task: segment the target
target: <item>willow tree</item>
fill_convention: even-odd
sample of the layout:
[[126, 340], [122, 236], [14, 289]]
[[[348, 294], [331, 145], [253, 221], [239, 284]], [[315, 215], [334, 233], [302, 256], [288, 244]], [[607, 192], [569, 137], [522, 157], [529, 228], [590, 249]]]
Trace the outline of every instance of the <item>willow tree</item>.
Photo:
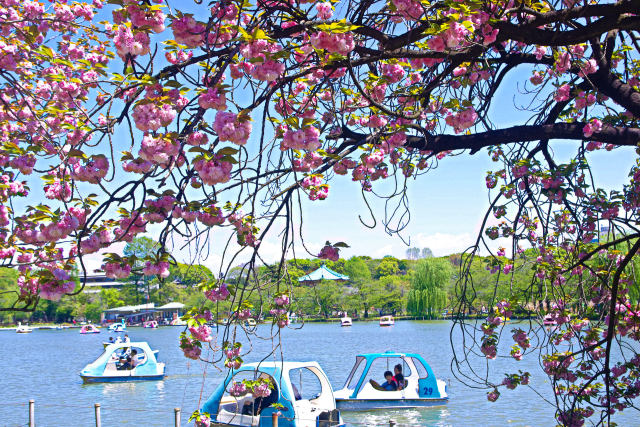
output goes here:
[[430, 319], [438, 318], [442, 309], [446, 307], [448, 303], [446, 287], [450, 282], [452, 275], [452, 269], [448, 259], [436, 258], [426, 258], [418, 262], [414, 273], [411, 279], [411, 289], [408, 294], [407, 307], [408, 312], [415, 316], [425, 316]]
[[[427, 0], [344, 0], [320, 3], [278, 0], [167, 1], [119, 0], [85, 2], [0, 0], [0, 253], [3, 267], [19, 269], [18, 287], [4, 297], [2, 310], [33, 311], [40, 299], [57, 299], [79, 291], [69, 275], [76, 263], [84, 274], [86, 256], [150, 232], [160, 247], [140, 265], [112, 249], [102, 268], [111, 277], [123, 278], [133, 272], [165, 278], [177, 249], [199, 263], [214, 248], [226, 248], [215, 279], [201, 284], [209, 301], [225, 301], [239, 318], [256, 315], [244, 302], [266, 291], [275, 327], [285, 327], [292, 300], [285, 259], [294, 256], [304, 209], [314, 209], [313, 201], [330, 197], [330, 187], [352, 180], [360, 184], [363, 198], [384, 197], [388, 203], [381, 221], [390, 233], [408, 225], [409, 183], [455, 156], [487, 153], [496, 163], [485, 179], [492, 200], [480, 236], [465, 256], [459, 276], [457, 309], [463, 313], [474, 308], [473, 278], [468, 274], [473, 258], [482, 247], [496, 255], [523, 256], [528, 246], [536, 252], [530, 287], [516, 295], [504, 281], [509, 299], [495, 302], [486, 321], [457, 324], [468, 335], [455, 359], [460, 370], [473, 365], [467, 358], [526, 357], [540, 357], [551, 384], [559, 422], [576, 425], [593, 416], [608, 423], [616, 410], [634, 407], [640, 373], [640, 356], [627, 341], [639, 341], [640, 310], [626, 298], [629, 280], [627, 267], [639, 248], [640, 167], [632, 166], [626, 184], [604, 190], [592, 172], [594, 153], [605, 159], [620, 149], [635, 159], [640, 133], [639, 0], [599, 1]], [[237, 363], [233, 327], [226, 328], [221, 340], [229, 343], [221, 350], [205, 324], [216, 304], [192, 309], [181, 343], [187, 357], [200, 358], [202, 346], [212, 346], [213, 363]], [[552, 338], [535, 323], [513, 334], [514, 354], [497, 354], [505, 321], [514, 308], [530, 310], [532, 319], [551, 314], [558, 324]], [[462, 372], [464, 380], [491, 390], [489, 399], [497, 399], [499, 387], [513, 388], [528, 380], [514, 373], [504, 378], [486, 362], [486, 372]], [[255, 275], [263, 239], [278, 239], [283, 255], [270, 280]], [[489, 267], [497, 276], [511, 273], [513, 263], [496, 256]], [[226, 286], [224, 275], [241, 260], [244, 268], [234, 286]], [[618, 249], [594, 239], [605, 222]], [[343, 244], [327, 244], [318, 255], [335, 261]], [[594, 271], [588, 261], [596, 254], [605, 255], [607, 266]], [[534, 304], [545, 297], [552, 301], [548, 310]], [[588, 312], [593, 303], [607, 308], [601, 313]], [[554, 156], [560, 145], [572, 155]], [[499, 240], [496, 246], [485, 245], [485, 239]]]

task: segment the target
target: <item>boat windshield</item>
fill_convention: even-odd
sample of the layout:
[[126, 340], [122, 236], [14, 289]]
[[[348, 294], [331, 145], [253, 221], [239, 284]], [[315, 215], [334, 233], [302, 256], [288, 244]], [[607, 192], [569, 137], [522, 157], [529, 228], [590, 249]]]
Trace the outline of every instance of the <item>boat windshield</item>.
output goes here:
[[363, 372], [366, 365], [365, 358], [361, 356], [356, 357], [356, 362], [349, 375], [346, 382], [344, 387], [350, 389], [355, 389], [359, 380], [361, 377]]
[[428, 372], [421, 361], [414, 357], [412, 358], [411, 358], [420, 379], [429, 377], [428, 376]]
[[319, 398], [322, 393], [322, 385], [317, 375], [308, 368], [299, 368], [289, 370], [289, 375], [294, 395], [295, 400], [313, 400]]

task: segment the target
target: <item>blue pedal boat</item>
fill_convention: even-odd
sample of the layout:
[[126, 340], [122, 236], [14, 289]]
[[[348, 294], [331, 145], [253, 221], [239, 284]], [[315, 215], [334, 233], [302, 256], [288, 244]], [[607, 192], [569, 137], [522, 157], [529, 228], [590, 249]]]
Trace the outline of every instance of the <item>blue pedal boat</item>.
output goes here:
[[[258, 427], [272, 427], [272, 413], [279, 412], [278, 427], [340, 427], [344, 425], [337, 409], [332, 387], [325, 373], [317, 362], [263, 362], [246, 364], [230, 372], [199, 411], [210, 415], [211, 426]], [[255, 381], [261, 379], [268, 380], [272, 386], [270, 395], [266, 397], [254, 397], [250, 390], [240, 395], [232, 395], [233, 384]]]
[[[355, 364], [348, 377], [343, 388], [335, 392], [337, 408], [341, 410], [355, 410], [388, 409], [410, 408], [442, 405], [447, 403], [448, 399], [447, 387], [445, 382], [437, 378], [429, 365], [419, 354], [409, 353], [386, 352], [384, 353], [370, 353], [357, 355]], [[382, 390], [376, 381], [384, 381], [384, 372], [389, 371], [393, 372], [396, 365], [400, 365], [401, 371], [404, 377], [404, 383], [402, 389], [391, 391]]]
[[88, 383], [95, 382], [118, 382], [152, 380], [160, 380], [164, 378], [165, 374], [165, 364], [158, 362], [156, 357], [157, 351], [152, 350], [147, 342], [121, 342], [107, 345], [101, 355], [93, 362], [86, 365], [80, 374], [84, 382]]

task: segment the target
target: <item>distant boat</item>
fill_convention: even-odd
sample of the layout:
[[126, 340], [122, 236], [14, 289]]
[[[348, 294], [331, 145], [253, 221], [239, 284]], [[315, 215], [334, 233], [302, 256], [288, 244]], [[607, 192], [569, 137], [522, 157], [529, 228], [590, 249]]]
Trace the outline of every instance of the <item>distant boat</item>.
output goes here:
[[120, 323], [114, 323], [110, 325], [108, 329], [113, 332], [124, 332], [126, 329], [126, 324], [123, 318]]
[[18, 322], [18, 326], [16, 329], [16, 333], [31, 333], [33, 330], [33, 328], [32, 328], [27, 325], [22, 325], [21, 322]]
[[257, 324], [256, 320], [252, 318], [247, 318], [245, 321], [245, 326], [248, 327], [255, 327]]
[[165, 364], [157, 361], [156, 355], [157, 351], [152, 351], [147, 342], [123, 342], [108, 345], [100, 357], [93, 362], [86, 365], [80, 374], [84, 382], [119, 382], [149, 380], [159, 380], [164, 378], [165, 374]]
[[389, 315], [385, 316], [383, 316], [380, 318], [379, 325], [382, 327], [389, 326], [393, 326], [395, 323], [393, 316]]
[[170, 323], [171, 326], [186, 326], [187, 324], [188, 323], [180, 318], [175, 318], [177, 319], [173, 319]]
[[80, 334], [87, 334], [100, 333], [100, 331], [95, 325], [91, 324], [86, 324], [88, 325], [83, 325], [80, 330]]
[[543, 325], [546, 326], [553, 326], [557, 325], [557, 322], [555, 318], [551, 315], [546, 315], [543, 320]]
[[158, 328], [158, 322], [155, 320], [149, 320], [151, 321], [146, 321], [143, 323], [143, 327], [146, 328]]
[[350, 317], [346, 316], [345, 316], [340, 319], [341, 328], [342, 327], [348, 327], [352, 326], [352, 320]]

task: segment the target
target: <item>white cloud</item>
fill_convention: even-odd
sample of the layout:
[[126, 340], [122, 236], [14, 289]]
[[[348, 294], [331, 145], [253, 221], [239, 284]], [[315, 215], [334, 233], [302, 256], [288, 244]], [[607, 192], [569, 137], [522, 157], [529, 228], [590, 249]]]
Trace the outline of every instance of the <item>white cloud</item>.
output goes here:
[[381, 258], [387, 255], [391, 255], [391, 254], [395, 253], [394, 248], [395, 245], [390, 244], [379, 247], [374, 253], [370, 254], [365, 254], [371, 256], [374, 258]]

